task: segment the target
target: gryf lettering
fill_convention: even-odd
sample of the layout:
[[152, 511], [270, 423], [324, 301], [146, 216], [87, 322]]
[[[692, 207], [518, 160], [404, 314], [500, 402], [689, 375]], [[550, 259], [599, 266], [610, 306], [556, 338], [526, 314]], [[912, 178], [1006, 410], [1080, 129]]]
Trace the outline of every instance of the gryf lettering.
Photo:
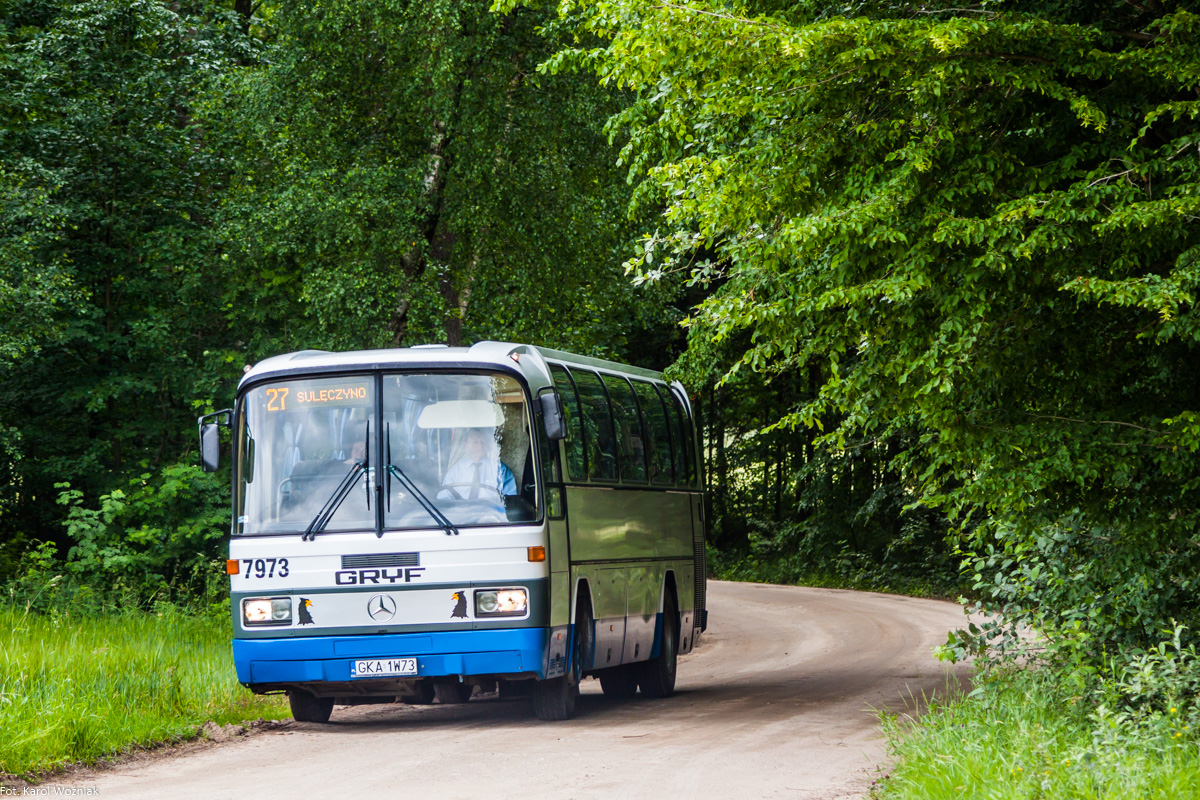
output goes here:
[[391, 568], [373, 569], [343, 570], [335, 572], [335, 584], [344, 586], [353, 585], [377, 585], [383, 582], [390, 584], [405, 583], [410, 583], [419, 578], [425, 568], [421, 567]]

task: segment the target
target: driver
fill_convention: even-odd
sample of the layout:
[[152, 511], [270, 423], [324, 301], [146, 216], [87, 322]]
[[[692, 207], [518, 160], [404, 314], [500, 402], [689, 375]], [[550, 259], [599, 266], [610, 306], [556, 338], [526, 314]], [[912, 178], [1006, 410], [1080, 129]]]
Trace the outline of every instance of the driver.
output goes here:
[[448, 470], [442, 482], [443, 489], [438, 494], [439, 499], [488, 500], [499, 505], [499, 510], [503, 511], [502, 495], [517, 495], [517, 487], [513, 473], [494, 453], [494, 449], [489, 447], [490, 439], [481, 429], [470, 429], [467, 434], [465, 455]]

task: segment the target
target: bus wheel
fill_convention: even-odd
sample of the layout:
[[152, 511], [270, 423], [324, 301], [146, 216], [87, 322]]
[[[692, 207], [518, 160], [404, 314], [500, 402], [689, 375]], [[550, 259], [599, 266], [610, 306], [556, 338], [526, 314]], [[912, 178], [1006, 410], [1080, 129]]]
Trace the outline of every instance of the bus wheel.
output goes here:
[[615, 699], [627, 699], [636, 695], [638, 687], [638, 676], [631, 665], [624, 665], [596, 672], [596, 676], [599, 680], [604, 694], [608, 697]]
[[533, 703], [535, 716], [541, 721], [559, 721], [571, 718], [575, 712], [579, 685], [571, 683], [568, 675], [539, 681], [533, 691]]
[[535, 715], [539, 720], [550, 721], [566, 720], [574, 716], [585, 662], [591, 661], [594, 644], [593, 639], [594, 635], [592, 615], [589, 600], [581, 595], [577, 604], [574, 638], [572, 644], [571, 670], [568, 674], [561, 677], [537, 681], [533, 691], [533, 702]]
[[454, 682], [452, 683], [439, 683], [435, 684], [434, 691], [437, 702], [443, 705], [458, 704], [468, 702], [474, 686], [460, 682]]
[[422, 680], [417, 683], [417, 691], [412, 694], [400, 696], [400, 701], [405, 704], [412, 705], [427, 705], [432, 704], [435, 696], [435, 689], [432, 681], [426, 680]]
[[644, 696], [652, 698], [664, 698], [672, 695], [675, 687], [678, 645], [678, 614], [674, 598], [668, 593], [664, 605], [662, 635], [658, 656], [645, 662], [638, 663], [638, 682]]
[[319, 698], [305, 691], [294, 689], [288, 691], [289, 703], [294, 720], [301, 722], [326, 723], [330, 718], [334, 703], [334, 697]]

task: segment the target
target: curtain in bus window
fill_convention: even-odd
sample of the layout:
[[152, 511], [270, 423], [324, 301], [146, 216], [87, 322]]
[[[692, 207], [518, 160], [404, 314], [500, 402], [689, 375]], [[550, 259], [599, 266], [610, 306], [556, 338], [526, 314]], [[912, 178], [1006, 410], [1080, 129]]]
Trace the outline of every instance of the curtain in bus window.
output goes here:
[[608, 391], [617, 432], [618, 454], [621, 479], [626, 482], [646, 483], [645, 450], [642, 427], [632, 388], [624, 378], [611, 375], [603, 375], [603, 381]]
[[671, 450], [666, 411], [653, 384], [635, 380], [633, 384], [636, 391], [648, 436], [647, 452], [651, 483], [663, 485], [673, 483], [673, 470]]
[[584, 424], [589, 479], [603, 481], [615, 481], [618, 475], [617, 454], [617, 445], [606, 393], [598, 375], [586, 370], [572, 369], [571, 373], [576, 382]]
[[679, 425], [682, 430], [682, 446], [678, 448], [677, 453], [680, 470], [679, 484], [691, 486], [695, 484], [695, 451], [691, 421], [676, 390], [672, 389], [668, 393]]
[[565, 369], [557, 365], [552, 365], [551, 368], [554, 384], [562, 399], [565, 419], [568, 435], [565, 443], [567, 458], [567, 470], [569, 478], [573, 480], [586, 480], [583, 429], [574, 386]]

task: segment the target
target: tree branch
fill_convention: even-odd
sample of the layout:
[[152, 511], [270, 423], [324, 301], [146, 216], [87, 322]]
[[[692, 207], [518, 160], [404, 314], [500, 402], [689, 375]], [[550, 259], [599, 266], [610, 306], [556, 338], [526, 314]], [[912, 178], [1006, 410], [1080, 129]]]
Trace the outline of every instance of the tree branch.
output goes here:
[[1117, 173], [1105, 176], [1097, 179], [1084, 188], [1091, 188], [1096, 185], [1128, 174], [1135, 171], [1133, 168]]
[[1052, 415], [1042, 415], [1030, 413], [1031, 416], [1037, 419], [1045, 419], [1085, 424], [1100, 424], [1120, 426], [1143, 431], [1157, 435], [1161, 435], [1161, 431], [1126, 422], [1109, 420], [1090, 420]]

